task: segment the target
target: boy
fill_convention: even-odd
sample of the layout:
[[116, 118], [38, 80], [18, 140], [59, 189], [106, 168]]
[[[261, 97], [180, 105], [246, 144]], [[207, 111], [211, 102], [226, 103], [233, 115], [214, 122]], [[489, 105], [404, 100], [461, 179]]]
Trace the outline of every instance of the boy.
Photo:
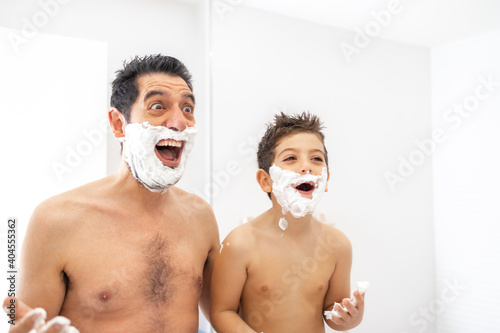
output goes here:
[[[326, 322], [331, 328], [341, 331], [353, 328], [361, 322], [364, 308], [364, 297], [358, 291], [354, 292], [357, 305], [350, 303], [350, 274], [352, 257], [351, 244], [345, 235], [337, 229], [322, 223], [311, 216], [315, 205], [326, 189], [328, 161], [321, 121], [310, 113], [292, 116], [282, 114], [275, 116], [274, 124], [270, 124], [259, 145], [258, 154], [259, 169], [256, 178], [263, 191], [272, 199], [272, 208], [251, 221], [233, 230], [222, 243], [214, 265], [211, 293], [211, 323], [218, 333], [253, 333], [257, 332], [272, 333], [324, 333], [323, 312], [336, 309], [341, 317], [332, 316]], [[343, 307], [335, 302], [342, 302]]]

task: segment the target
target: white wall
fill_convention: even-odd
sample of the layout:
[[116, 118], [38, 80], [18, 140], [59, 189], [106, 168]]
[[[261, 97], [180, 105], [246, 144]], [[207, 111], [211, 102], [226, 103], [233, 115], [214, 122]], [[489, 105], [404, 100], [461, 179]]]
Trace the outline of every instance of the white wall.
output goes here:
[[[497, 206], [500, 201], [500, 178], [498, 174], [500, 167], [500, 63], [500, 31], [494, 31], [455, 43], [432, 48], [433, 111], [434, 127], [444, 128], [449, 138], [437, 147], [434, 166], [435, 225], [436, 243], [436, 300], [433, 309], [439, 314], [438, 327], [440, 333], [449, 333], [497, 332], [500, 326], [498, 314], [500, 307], [500, 290], [496, 284], [500, 279], [500, 246], [498, 242], [500, 235], [500, 214]], [[483, 79], [494, 82], [488, 89], [483, 83]], [[456, 105], [462, 105], [462, 113], [453, 111]], [[449, 282], [459, 287], [450, 288]]]
[[[257, 167], [254, 147], [260, 138], [264, 126], [281, 107], [288, 112], [310, 111], [320, 115], [327, 127], [325, 133], [331, 164], [330, 188], [319, 209], [328, 221], [346, 233], [352, 241], [354, 253], [352, 280], [369, 280], [373, 284], [367, 295], [367, 305], [364, 322], [355, 332], [372, 332], [379, 329], [388, 332], [411, 332], [409, 317], [434, 297], [434, 243], [432, 213], [432, 182], [431, 163], [427, 161], [402, 183], [398, 183], [393, 193], [384, 177], [384, 172], [397, 172], [399, 155], [408, 156], [416, 147], [414, 140], [428, 137], [431, 123], [430, 76], [430, 51], [426, 49], [377, 39], [348, 65], [338, 45], [351, 38], [353, 33], [246, 8], [241, 6], [220, 16], [214, 16], [213, 113], [214, 207], [220, 226], [221, 237], [243, 222], [244, 217], [258, 215], [271, 206], [269, 200], [254, 180]], [[435, 332], [432, 326], [425, 332]]]

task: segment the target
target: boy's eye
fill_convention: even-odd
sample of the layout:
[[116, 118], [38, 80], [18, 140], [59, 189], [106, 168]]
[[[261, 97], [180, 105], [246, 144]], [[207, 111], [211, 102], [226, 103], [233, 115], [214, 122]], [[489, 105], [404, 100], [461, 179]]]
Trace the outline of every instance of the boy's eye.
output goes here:
[[294, 156], [290, 156], [284, 159], [284, 161], [296, 160], [295, 159], [295, 157]]
[[162, 104], [158, 103], [153, 103], [155, 104], [151, 105], [150, 109], [153, 109], [158, 110], [163, 109], [163, 108]]
[[193, 113], [193, 108], [189, 106], [185, 106], [183, 109], [184, 112]]
[[323, 162], [323, 159], [320, 157], [314, 157], [313, 160], [316, 161]]

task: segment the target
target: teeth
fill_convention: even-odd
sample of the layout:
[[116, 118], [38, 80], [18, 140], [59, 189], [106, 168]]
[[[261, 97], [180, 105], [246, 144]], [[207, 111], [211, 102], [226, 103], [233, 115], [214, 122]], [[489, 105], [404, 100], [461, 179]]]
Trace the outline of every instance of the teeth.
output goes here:
[[182, 146], [182, 142], [173, 140], [163, 140], [159, 142], [158, 141], [157, 146], [167, 146], [180, 147]]

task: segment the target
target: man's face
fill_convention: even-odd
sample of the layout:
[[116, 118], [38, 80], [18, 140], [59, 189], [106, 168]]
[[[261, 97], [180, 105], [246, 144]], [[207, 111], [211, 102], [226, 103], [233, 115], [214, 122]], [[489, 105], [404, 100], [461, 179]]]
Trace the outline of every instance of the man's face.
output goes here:
[[[153, 73], [140, 76], [136, 79], [139, 90], [139, 94], [135, 102], [131, 108], [130, 123], [142, 123], [147, 122], [153, 126], [163, 126], [172, 130], [182, 132], [188, 127], [193, 127], [195, 124], [194, 111], [195, 104], [194, 95], [184, 80], [177, 76], [172, 76], [161, 73]], [[179, 165], [184, 147], [184, 141], [168, 140], [161, 140], [156, 143], [155, 150], [156, 155], [163, 165], [171, 167], [176, 167]]]
[[[273, 164], [284, 170], [289, 170], [299, 174], [304, 175], [308, 173], [312, 175], [318, 176], [322, 174], [322, 169], [326, 167], [324, 147], [322, 142], [316, 134], [305, 132], [299, 132], [285, 137], [281, 139], [275, 149], [275, 156]], [[291, 184], [303, 197], [311, 198], [313, 192], [317, 185], [311, 182], [300, 184]]]
[[125, 136], [123, 150], [125, 160], [134, 178], [152, 192], [164, 192], [179, 181], [184, 171], [187, 158], [193, 145], [196, 132], [194, 116], [194, 96], [184, 80], [178, 77], [155, 73], [141, 76], [137, 80], [139, 91], [138, 97], [131, 108], [130, 121], [124, 128]]

